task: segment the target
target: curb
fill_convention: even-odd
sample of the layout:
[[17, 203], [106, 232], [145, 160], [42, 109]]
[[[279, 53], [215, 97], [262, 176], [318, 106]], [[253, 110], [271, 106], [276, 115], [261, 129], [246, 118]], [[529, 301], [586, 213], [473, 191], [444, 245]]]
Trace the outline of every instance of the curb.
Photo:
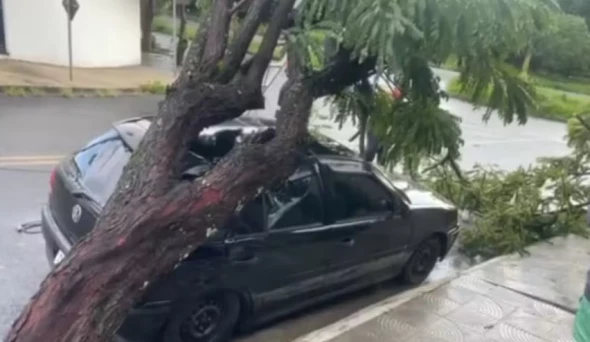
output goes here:
[[72, 97], [105, 97], [150, 95], [163, 94], [165, 90], [165, 86], [147, 84], [147, 85], [134, 88], [96, 88], [74, 87], [40, 86], [8, 85], [0, 85], [0, 93], [7, 96], [18, 97], [36, 97], [49, 96]]
[[331, 324], [304, 335], [291, 342], [324, 342], [329, 341], [350, 330], [393, 309], [402, 305], [426, 293], [432, 292], [438, 288], [447, 284], [454, 280], [494, 263], [500, 262], [511, 255], [504, 255], [489, 260], [466, 270], [459, 272], [455, 275], [446, 279], [440, 281], [427, 284], [405, 291], [398, 295], [394, 295], [381, 301], [366, 307], [350, 315]]
[[419, 296], [425, 293], [431, 292], [455, 279], [453, 276], [452, 278], [424, 285], [417, 288], [411, 289], [404, 292], [399, 295], [395, 295], [379, 302], [366, 307], [338, 321], [307, 334], [292, 341], [293, 342], [324, 342], [329, 341], [346, 332], [397, 307], [402, 305]]

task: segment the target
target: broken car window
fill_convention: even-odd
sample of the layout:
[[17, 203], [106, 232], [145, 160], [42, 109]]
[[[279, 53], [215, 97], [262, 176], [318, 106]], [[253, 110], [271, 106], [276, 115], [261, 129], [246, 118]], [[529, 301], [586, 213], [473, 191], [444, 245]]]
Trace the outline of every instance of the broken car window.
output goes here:
[[286, 181], [280, 186], [269, 192], [268, 226], [270, 230], [274, 230], [307, 225], [322, 222], [322, 206], [317, 177], [310, 167], [306, 166], [298, 170]]

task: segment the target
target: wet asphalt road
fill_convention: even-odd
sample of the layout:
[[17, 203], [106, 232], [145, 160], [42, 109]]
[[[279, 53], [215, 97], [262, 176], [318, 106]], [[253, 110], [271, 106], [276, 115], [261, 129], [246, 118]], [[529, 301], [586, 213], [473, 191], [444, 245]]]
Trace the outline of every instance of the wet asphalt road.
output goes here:
[[[40, 208], [45, 201], [48, 189], [48, 179], [51, 166], [38, 164], [48, 164], [38, 156], [48, 156], [61, 155], [79, 147], [89, 139], [107, 128], [112, 121], [131, 116], [148, 114], [156, 108], [156, 98], [85, 99], [43, 98], [32, 99], [0, 97], [0, 336], [4, 335], [12, 321], [28, 298], [33, 294], [42, 278], [48, 270], [44, 255], [44, 246], [41, 235], [20, 234], [16, 232], [17, 225], [23, 222], [39, 219]], [[26, 160], [16, 160], [14, 156], [28, 156]]]
[[[18, 234], [15, 229], [19, 223], [39, 219], [39, 211], [46, 198], [48, 187], [48, 178], [51, 166], [41, 157], [63, 155], [79, 147], [105, 129], [114, 121], [135, 116], [153, 114], [159, 97], [83, 98], [12, 98], [0, 96], [0, 337], [4, 334], [21, 307], [37, 288], [39, 283], [48, 270], [44, 255], [44, 246], [40, 235]], [[444, 105], [462, 118], [465, 142], [463, 166], [470, 166], [476, 162], [490, 163], [494, 162], [508, 169], [534, 161], [536, 157], [546, 155], [558, 155], [568, 152], [562, 139], [565, 132], [565, 125], [539, 120], [532, 120], [524, 127], [513, 126], [505, 127], [498, 120], [492, 120], [486, 127], [480, 122], [481, 113], [473, 113], [471, 105], [453, 100]], [[361, 308], [403, 290], [393, 284], [386, 284], [338, 302], [280, 322], [240, 339], [244, 342], [257, 341], [287, 341], [344, 317]], [[438, 269], [434, 277], [444, 277], [466, 265], [453, 266], [451, 260]], [[278, 92], [274, 86], [268, 93], [274, 98]], [[336, 133], [346, 140], [350, 132]], [[268, 112], [259, 114], [267, 117]]]

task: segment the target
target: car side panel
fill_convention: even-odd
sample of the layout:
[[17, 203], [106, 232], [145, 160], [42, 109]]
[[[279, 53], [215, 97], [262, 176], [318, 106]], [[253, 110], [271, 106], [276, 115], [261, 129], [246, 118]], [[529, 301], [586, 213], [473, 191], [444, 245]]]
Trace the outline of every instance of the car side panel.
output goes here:
[[331, 225], [335, 231], [337, 238], [331, 247], [335, 251], [330, 254], [337, 256], [330, 260], [330, 272], [334, 274], [338, 287], [348, 287], [355, 288], [360, 284], [374, 284], [396, 276], [412, 253], [410, 242], [411, 226], [406, 220], [382, 216]]
[[[273, 232], [255, 237], [236, 238], [227, 242], [227, 248], [229, 257], [226, 270], [221, 271], [230, 275], [230, 282], [236, 287], [245, 289], [250, 293], [256, 314], [278, 310], [280, 311], [320, 292], [326, 281], [327, 259], [325, 244], [331, 239], [331, 231], [324, 229], [320, 226], [312, 226]], [[254, 256], [247, 261], [231, 260], [232, 253], [240, 254], [245, 249]]]
[[456, 216], [456, 212], [444, 210], [439, 208], [422, 208], [418, 209], [412, 209], [410, 213], [410, 218], [414, 227], [414, 232], [411, 243], [413, 249], [422, 242], [429, 238], [436, 236], [441, 238], [442, 256], [446, 255], [456, 240], [460, 230], [457, 222], [452, 216]]

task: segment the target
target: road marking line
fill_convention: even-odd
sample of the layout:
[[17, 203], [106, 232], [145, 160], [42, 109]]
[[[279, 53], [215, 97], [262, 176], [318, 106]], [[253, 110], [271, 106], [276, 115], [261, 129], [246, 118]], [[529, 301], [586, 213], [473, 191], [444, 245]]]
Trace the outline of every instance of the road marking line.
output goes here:
[[51, 165], [55, 165], [59, 163], [61, 159], [57, 159], [53, 160], [38, 160], [20, 161], [4, 162], [0, 161], [0, 167], [19, 166], [36, 166]]
[[0, 162], [3, 162], [26, 161], [51, 160], [60, 160], [64, 158], [66, 156], [62, 155], [41, 155], [37, 156], [0, 156]]

